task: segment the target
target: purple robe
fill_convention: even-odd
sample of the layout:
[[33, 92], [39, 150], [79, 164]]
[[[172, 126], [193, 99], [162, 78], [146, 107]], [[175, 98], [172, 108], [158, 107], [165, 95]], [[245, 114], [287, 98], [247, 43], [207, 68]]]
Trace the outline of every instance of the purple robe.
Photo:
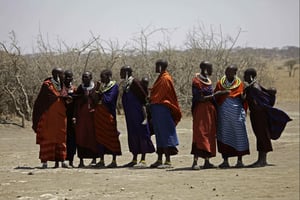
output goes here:
[[139, 154], [152, 153], [155, 151], [151, 138], [150, 132], [147, 124], [142, 124], [145, 117], [143, 113], [143, 105], [145, 102], [146, 94], [139, 82], [135, 79], [133, 79], [132, 83], [125, 88], [122, 98], [122, 102], [125, 114], [127, 128], [128, 136], [128, 143], [130, 152], [135, 155]]
[[[267, 131], [270, 135], [270, 138], [274, 140], [278, 139], [283, 131], [287, 123], [292, 120], [285, 112], [279, 109], [273, 107], [275, 100], [275, 95], [270, 92], [266, 89], [257, 83], [256, 83], [246, 89], [247, 101], [249, 105], [250, 113], [250, 117], [252, 125], [254, 132], [258, 132], [255, 130], [258, 130], [256, 126], [260, 126], [258, 123], [262, 120], [262, 116], [265, 116]], [[264, 133], [254, 133], [261, 135]]]

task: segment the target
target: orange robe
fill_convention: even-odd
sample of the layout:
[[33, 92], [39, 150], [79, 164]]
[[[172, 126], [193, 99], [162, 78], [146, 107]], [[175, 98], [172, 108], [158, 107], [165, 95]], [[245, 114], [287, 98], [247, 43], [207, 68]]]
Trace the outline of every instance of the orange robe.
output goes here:
[[203, 158], [211, 157], [215, 157], [216, 153], [216, 140], [217, 114], [215, 106], [212, 101], [201, 102], [196, 98], [201, 95], [205, 96], [213, 94], [213, 90], [211, 82], [209, 83], [202, 82], [198, 77], [194, 77], [192, 82], [193, 88], [193, 107], [192, 111], [193, 121], [193, 136], [192, 149], [191, 154], [197, 155]]
[[162, 104], [166, 106], [170, 109], [171, 113], [171, 114], [176, 125], [177, 125], [179, 121], [180, 121], [182, 116], [180, 108], [177, 99], [176, 93], [174, 87], [173, 80], [169, 73], [165, 71], [165, 72], [161, 73], [155, 82], [151, 90], [150, 100], [151, 104]]
[[[217, 98], [216, 99], [217, 104], [220, 105], [224, 102], [224, 100], [228, 97], [234, 98], [239, 96], [243, 94], [244, 87], [245, 87], [243, 82], [238, 78], [234, 80], [233, 86], [229, 88], [225, 88], [223, 85], [226, 78], [224, 75], [217, 83], [214, 92], [215, 92], [224, 90], [229, 89], [230, 91], [229, 95], [224, 95], [220, 96]], [[246, 101], [242, 104], [246, 112], [247, 111], [248, 105]]]

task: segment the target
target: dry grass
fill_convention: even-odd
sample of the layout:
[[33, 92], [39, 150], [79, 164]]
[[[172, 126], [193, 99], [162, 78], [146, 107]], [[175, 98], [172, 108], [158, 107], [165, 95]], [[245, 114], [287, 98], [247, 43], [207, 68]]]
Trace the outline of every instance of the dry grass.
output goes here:
[[277, 102], [283, 102], [281, 101], [290, 102], [299, 102], [299, 93], [300, 89], [299, 82], [299, 70], [295, 70], [295, 74], [293, 77], [289, 77], [289, 74], [286, 68], [282, 68], [284, 69], [280, 69], [270, 70], [270, 74], [274, 77], [274, 85], [271, 85], [277, 89]]

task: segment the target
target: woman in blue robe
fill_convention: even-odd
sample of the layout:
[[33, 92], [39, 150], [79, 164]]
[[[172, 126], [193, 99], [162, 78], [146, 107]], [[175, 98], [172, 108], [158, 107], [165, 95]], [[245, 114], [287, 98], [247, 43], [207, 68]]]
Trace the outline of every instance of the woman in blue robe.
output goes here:
[[[122, 101], [123, 107], [125, 114], [128, 136], [128, 143], [129, 149], [133, 156], [132, 161], [123, 166], [128, 167], [143, 168], [147, 167], [145, 160], [146, 156], [146, 153], [151, 153], [155, 152], [147, 122], [146, 108], [145, 107], [147, 95], [138, 79], [132, 76], [132, 70], [130, 66], [123, 66], [120, 71], [120, 78], [125, 79], [125, 83], [123, 89]], [[137, 158], [138, 154], [141, 154], [141, 159], [139, 163], [137, 163]]]
[[292, 121], [287, 114], [281, 110], [273, 107], [275, 103], [275, 98], [276, 90], [272, 89], [266, 89], [256, 82], [256, 76], [257, 74], [255, 69], [249, 67], [244, 73], [244, 81], [249, 85], [245, 88], [246, 98], [249, 106], [250, 114], [250, 118], [253, 131], [256, 137], [257, 143], [256, 145], [258, 153], [258, 158], [256, 162], [250, 165], [250, 167], [263, 167], [267, 165], [267, 153], [273, 150], [272, 146], [271, 139], [275, 140], [279, 138], [285, 127], [288, 121]]

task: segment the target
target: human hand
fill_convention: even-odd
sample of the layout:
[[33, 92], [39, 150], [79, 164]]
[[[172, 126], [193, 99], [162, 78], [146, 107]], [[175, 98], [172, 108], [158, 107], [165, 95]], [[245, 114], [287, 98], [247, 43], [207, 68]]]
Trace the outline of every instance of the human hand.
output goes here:
[[68, 96], [65, 97], [65, 101], [67, 104], [72, 103], [73, 99], [72, 97], [68, 95]]
[[221, 90], [214, 93], [215, 98], [216, 97], [224, 95], [228, 95], [230, 92], [230, 90]]

